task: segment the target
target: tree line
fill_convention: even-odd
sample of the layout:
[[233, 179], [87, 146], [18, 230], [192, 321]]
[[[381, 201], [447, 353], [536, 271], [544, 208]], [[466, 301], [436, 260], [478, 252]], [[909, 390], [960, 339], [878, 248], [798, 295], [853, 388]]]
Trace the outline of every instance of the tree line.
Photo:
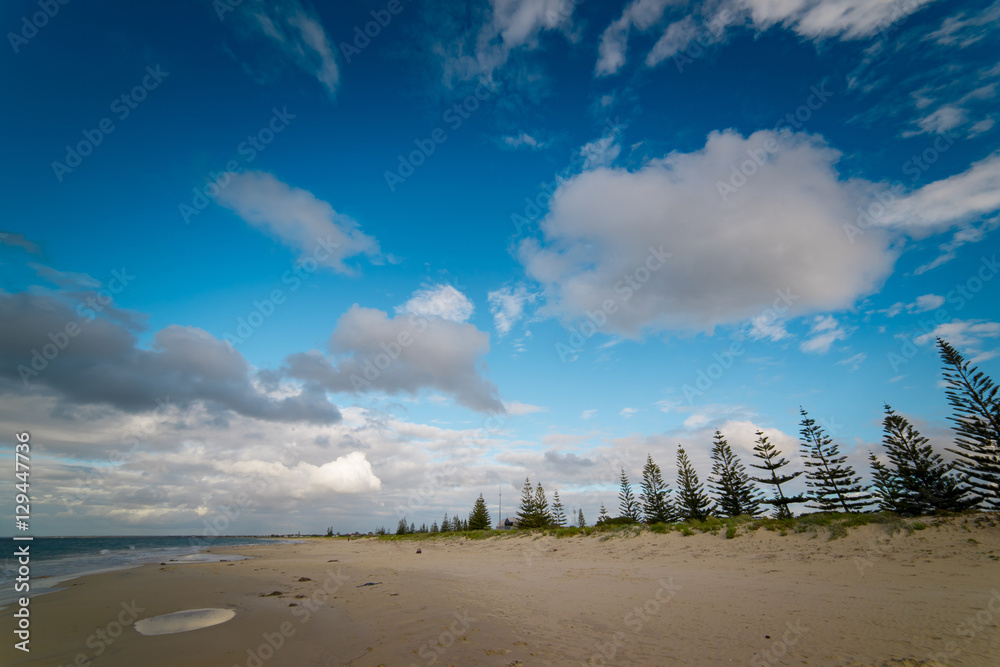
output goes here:
[[[662, 470], [649, 454], [643, 468], [639, 494], [635, 494], [624, 467], [620, 474], [618, 517], [610, 517], [602, 502], [597, 524], [666, 523], [690, 519], [704, 520], [710, 516], [760, 516], [768, 505], [775, 518], [792, 518], [790, 505], [804, 503], [808, 509], [849, 513], [885, 510], [908, 516], [973, 509], [1000, 510], [1000, 386], [970, 363], [951, 345], [938, 337], [937, 341], [955, 437], [954, 461], [946, 461], [904, 416], [885, 404], [882, 443], [887, 463], [869, 451], [872, 484], [866, 485], [821, 425], [800, 407], [800, 449], [805, 469], [793, 472], [783, 470], [791, 463], [760, 429], [756, 433], [751, 474], [720, 431], [715, 432], [711, 450], [712, 470], [704, 486], [682, 445], [677, 450], [676, 493], [664, 480]], [[533, 486], [526, 478], [516, 516], [518, 528], [564, 527], [568, 523], [586, 527], [582, 509], [568, 517], [556, 491], [551, 506], [540, 482]], [[467, 520], [443, 518], [442, 524], [418, 528], [401, 519], [396, 533], [489, 529], [490, 516], [481, 494]], [[804, 474], [805, 493], [788, 494], [788, 484]]]

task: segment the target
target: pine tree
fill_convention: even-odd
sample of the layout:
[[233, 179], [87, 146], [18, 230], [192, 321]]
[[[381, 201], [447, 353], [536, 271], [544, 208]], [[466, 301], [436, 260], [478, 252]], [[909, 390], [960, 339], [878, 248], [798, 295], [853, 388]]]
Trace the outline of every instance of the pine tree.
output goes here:
[[430, 528], [430, 532], [433, 533], [438, 533], [439, 531], [438, 525], [436, 521], [434, 521], [431, 526]]
[[405, 517], [402, 517], [399, 522], [396, 531], [396, 535], [404, 535], [408, 532], [408, 528], [407, 523]]
[[640, 512], [640, 505], [634, 496], [624, 468], [621, 469], [620, 492], [619, 494], [620, 504], [619, 512], [621, 517], [625, 517], [638, 523], [641, 519]]
[[753, 485], [745, 468], [722, 434], [717, 429], [714, 439], [712, 452], [713, 468], [708, 480], [708, 486], [712, 491], [720, 512], [730, 517], [744, 515], [757, 516], [760, 512], [760, 500], [759, 493]]
[[579, 528], [583, 528], [587, 525], [585, 520], [584, 515], [582, 508], [578, 511], [577, 521], [577, 525]]
[[597, 521], [598, 524], [604, 523], [608, 518], [607, 510], [603, 502], [602, 502], [599, 514], [599, 517]]
[[536, 486], [534, 503], [536, 511], [535, 527], [545, 527], [553, 524], [553, 517], [543, 488], [540, 482]]
[[419, 527], [418, 532], [423, 533], [428, 533], [428, 528], [426, 524], [427, 523], [422, 523], [420, 529]]
[[815, 504], [806, 506], [823, 511], [843, 511], [849, 513], [863, 510], [871, 504], [872, 496], [866, 492], [861, 484], [861, 477], [857, 475], [851, 465], [845, 463], [848, 457], [840, 455], [838, 446], [808, 414], [805, 410], [800, 408], [802, 418], [800, 434], [802, 438], [801, 447], [806, 471], [807, 485], [812, 491], [808, 500]]
[[559, 527], [565, 527], [566, 523], [566, 517], [564, 511], [564, 509], [559, 497], [558, 490], [554, 490], [554, 497], [551, 514], [552, 524]]
[[678, 497], [677, 508], [683, 519], [705, 520], [712, 511], [710, 498], [704, 493], [703, 487], [698, 478], [697, 474], [683, 448], [678, 446], [677, 462], [678, 472], [677, 482], [678, 490]]
[[1000, 510], [1000, 397], [998, 393], [1000, 386], [994, 384], [991, 378], [969, 364], [959, 352], [947, 342], [938, 337], [937, 342], [944, 367], [943, 373], [947, 386], [946, 394], [953, 409], [951, 419], [956, 436], [955, 443], [957, 449], [947, 450], [959, 456], [958, 469], [973, 492], [981, 497], [981, 506], [986, 509]]
[[482, 494], [480, 494], [474, 505], [472, 512], [470, 513], [468, 525], [470, 530], [484, 530], [489, 528], [491, 524], [491, 518]]
[[754, 449], [754, 456], [762, 461], [763, 465], [749, 464], [754, 468], [767, 471], [770, 476], [761, 478], [751, 477], [753, 481], [763, 484], [774, 486], [776, 495], [770, 498], [765, 497], [762, 502], [774, 506], [776, 518], [789, 518], [793, 516], [788, 506], [793, 503], [800, 503], [806, 500], [805, 496], [800, 495], [792, 496], [785, 496], [781, 486], [803, 474], [803, 470], [790, 474], [778, 474], [778, 470], [789, 464], [780, 451], [773, 445], [762, 431], [758, 430], [756, 434], [757, 438]]
[[674, 514], [669, 497], [671, 490], [664, 482], [660, 467], [651, 459], [651, 454], [647, 454], [647, 461], [643, 469], [642, 492], [640, 496], [644, 518], [646, 524], [663, 523], [670, 523], [674, 518]]
[[414, 523], [412, 522], [411, 522], [408, 529], [408, 533], [413, 534], [416, 532], [416, 528]]
[[440, 529], [441, 533], [449, 532], [453, 530], [449, 521], [447, 513], [446, 513], [442, 521]]
[[977, 505], [980, 498], [961, 486], [960, 480], [953, 472], [954, 464], [946, 463], [940, 455], [935, 453], [928, 440], [909, 424], [905, 417], [894, 412], [890, 406], [886, 405], [883, 423], [883, 444], [894, 469], [886, 469], [887, 473], [893, 476], [899, 489], [899, 497], [896, 512], [911, 514], [922, 514], [938, 511], [961, 511]]
[[872, 471], [873, 483], [871, 490], [878, 501], [879, 510], [901, 513], [907, 513], [908, 508], [905, 499], [905, 492], [898, 477], [891, 472], [885, 465], [880, 462], [873, 452], [869, 453], [869, 463]]
[[532, 528], [536, 527], [534, 524], [537, 511], [534, 499], [533, 488], [528, 477], [526, 479], [523, 488], [519, 507], [516, 514], [518, 528]]

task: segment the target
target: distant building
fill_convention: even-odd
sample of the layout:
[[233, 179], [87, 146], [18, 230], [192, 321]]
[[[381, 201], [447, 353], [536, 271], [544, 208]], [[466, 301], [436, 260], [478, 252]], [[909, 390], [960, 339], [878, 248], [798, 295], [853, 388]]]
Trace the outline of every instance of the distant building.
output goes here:
[[508, 517], [500, 524], [495, 529], [502, 530], [508, 530], [516, 528], [517, 523], [516, 518], [512, 518]]

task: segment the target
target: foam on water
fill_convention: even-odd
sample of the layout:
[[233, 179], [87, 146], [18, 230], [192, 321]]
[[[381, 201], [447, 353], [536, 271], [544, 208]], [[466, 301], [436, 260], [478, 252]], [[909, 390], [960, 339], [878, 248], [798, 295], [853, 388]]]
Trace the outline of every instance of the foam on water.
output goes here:
[[187, 610], [140, 620], [134, 624], [136, 631], [145, 636], [172, 634], [191, 631], [209, 627], [226, 622], [235, 616], [235, 611], [226, 609], [212, 608]]

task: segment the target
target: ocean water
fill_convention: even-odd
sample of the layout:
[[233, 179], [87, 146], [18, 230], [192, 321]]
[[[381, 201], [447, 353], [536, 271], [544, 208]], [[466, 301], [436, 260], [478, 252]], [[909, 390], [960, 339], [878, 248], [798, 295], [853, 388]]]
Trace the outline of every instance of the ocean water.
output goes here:
[[241, 559], [241, 556], [204, 553], [208, 549], [290, 541], [265, 538], [237, 537], [166, 536], [162, 537], [36, 537], [31, 541], [18, 541], [4, 537], [4, 553], [0, 553], [0, 608], [26, 594], [15, 590], [19, 564], [15, 553], [20, 546], [29, 545], [30, 555], [30, 597], [57, 590], [63, 582], [84, 575], [136, 567], [143, 564], [173, 561], [180, 563], [209, 562]]

